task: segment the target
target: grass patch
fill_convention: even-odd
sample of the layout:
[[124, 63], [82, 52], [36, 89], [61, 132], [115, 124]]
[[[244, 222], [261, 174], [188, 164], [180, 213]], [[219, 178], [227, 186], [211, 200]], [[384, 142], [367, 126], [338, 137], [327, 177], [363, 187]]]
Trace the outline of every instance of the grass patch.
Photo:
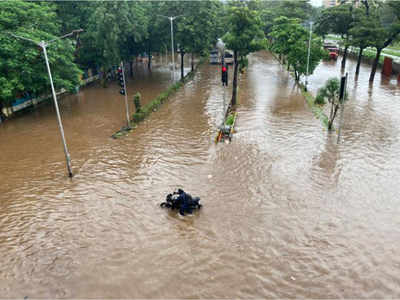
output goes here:
[[160, 106], [172, 95], [176, 93], [176, 91], [180, 89], [184, 84], [183, 82], [177, 82], [169, 87], [167, 90], [161, 93], [154, 99], [144, 106], [142, 107], [140, 111], [133, 114], [132, 117], [133, 122], [138, 123], [142, 121], [153, 112], [157, 111]]
[[328, 128], [328, 123], [329, 119], [325, 113], [323, 111], [322, 106], [315, 103], [315, 98], [310, 94], [312, 93], [307, 92], [304, 90], [304, 86], [300, 83], [298, 83], [301, 89], [302, 94], [305, 98], [308, 105], [313, 113], [317, 118], [321, 120], [321, 121], [325, 127], [326, 128]]
[[389, 49], [400, 50], [400, 42], [398, 42], [388, 47]]

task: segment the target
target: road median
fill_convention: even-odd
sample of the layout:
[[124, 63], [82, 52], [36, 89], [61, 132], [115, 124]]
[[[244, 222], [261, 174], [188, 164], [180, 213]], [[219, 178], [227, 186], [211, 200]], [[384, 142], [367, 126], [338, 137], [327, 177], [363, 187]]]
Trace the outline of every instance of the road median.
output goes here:
[[157, 111], [162, 104], [169, 100], [171, 96], [175, 94], [178, 90], [188, 82], [192, 80], [199, 66], [204, 63], [205, 59], [206, 58], [202, 58], [193, 71], [189, 72], [184, 76], [183, 81], [179, 81], [169, 86], [166, 90], [161, 93], [155, 98], [145, 105], [138, 111], [133, 114], [131, 118], [130, 126], [122, 128], [111, 136], [112, 138], [116, 139], [124, 136], [133, 129], [137, 127], [138, 123], [142, 122], [144, 120], [153, 112]]

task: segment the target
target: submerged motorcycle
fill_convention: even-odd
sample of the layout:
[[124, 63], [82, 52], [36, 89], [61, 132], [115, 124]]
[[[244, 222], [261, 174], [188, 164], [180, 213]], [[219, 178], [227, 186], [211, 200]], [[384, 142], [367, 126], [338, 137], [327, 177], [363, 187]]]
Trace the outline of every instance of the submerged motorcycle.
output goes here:
[[199, 197], [193, 197], [189, 194], [180, 189], [177, 189], [179, 190], [167, 195], [166, 200], [166, 201], [161, 203], [160, 206], [164, 208], [169, 208], [173, 210], [177, 209], [181, 215], [185, 215], [185, 213], [189, 213], [190, 215], [195, 209], [199, 209], [203, 206], [199, 203], [200, 199]]

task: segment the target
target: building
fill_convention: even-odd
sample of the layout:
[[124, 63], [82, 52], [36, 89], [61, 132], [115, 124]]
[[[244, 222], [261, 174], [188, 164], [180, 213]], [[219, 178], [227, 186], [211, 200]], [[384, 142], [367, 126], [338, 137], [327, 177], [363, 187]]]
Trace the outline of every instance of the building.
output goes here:
[[349, 3], [347, 4], [352, 4], [356, 7], [358, 7], [360, 0], [323, 0], [323, 6], [326, 8], [336, 6], [342, 4]]
[[338, 1], [336, 0], [323, 0], [323, 4], [324, 8], [332, 7], [338, 5]]

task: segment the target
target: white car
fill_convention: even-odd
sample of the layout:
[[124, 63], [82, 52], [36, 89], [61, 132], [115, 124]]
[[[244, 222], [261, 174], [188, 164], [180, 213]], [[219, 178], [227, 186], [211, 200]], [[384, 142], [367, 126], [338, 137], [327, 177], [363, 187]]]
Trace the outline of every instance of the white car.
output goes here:
[[227, 50], [225, 51], [224, 62], [227, 64], [233, 64], [234, 60], [233, 52], [229, 50]]

